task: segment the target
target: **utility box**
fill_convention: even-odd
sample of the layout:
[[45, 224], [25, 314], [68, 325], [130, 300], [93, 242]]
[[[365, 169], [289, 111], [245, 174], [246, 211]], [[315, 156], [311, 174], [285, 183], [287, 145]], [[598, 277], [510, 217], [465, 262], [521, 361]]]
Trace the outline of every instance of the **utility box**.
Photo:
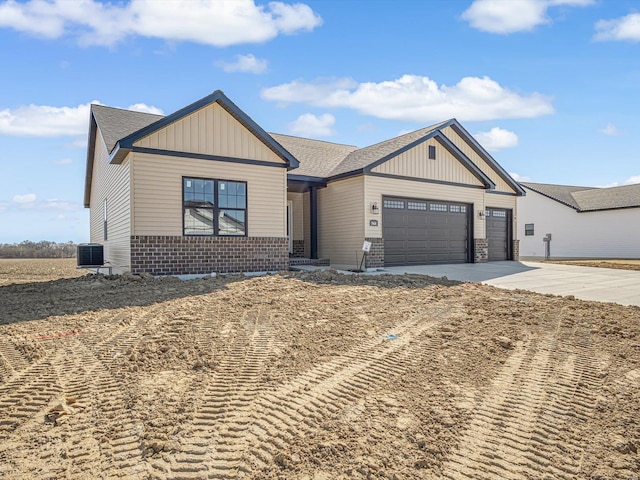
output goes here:
[[102, 244], [92, 243], [87, 244], [79, 244], [77, 247], [77, 267], [100, 267], [104, 265], [104, 252]]

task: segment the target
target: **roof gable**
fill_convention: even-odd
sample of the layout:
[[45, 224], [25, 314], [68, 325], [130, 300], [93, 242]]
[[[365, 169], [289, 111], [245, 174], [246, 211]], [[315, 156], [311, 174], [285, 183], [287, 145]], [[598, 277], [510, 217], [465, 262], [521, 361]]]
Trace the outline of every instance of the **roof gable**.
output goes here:
[[118, 141], [111, 153], [111, 163], [120, 163], [133, 147], [134, 143], [143, 138], [212, 103], [216, 102], [281, 158], [291, 168], [299, 167], [298, 161], [255, 122], [227, 97], [219, 89], [211, 94], [199, 100], [128, 135]]
[[614, 187], [602, 188], [547, 184], [523, 182], [523, 186], [533, 191], [575, 210], [579, 212], [585, 212], [640, 207], [640, 184], [636, 184]]

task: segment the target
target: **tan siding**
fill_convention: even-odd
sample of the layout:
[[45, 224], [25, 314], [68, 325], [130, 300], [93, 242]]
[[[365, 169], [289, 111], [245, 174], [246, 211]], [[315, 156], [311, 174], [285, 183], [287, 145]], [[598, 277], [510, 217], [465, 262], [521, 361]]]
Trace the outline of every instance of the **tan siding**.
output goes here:
[[303, 193], [287, 193], [287, 199], [293, 203], [292, 219], [293, 225], [293, 240], [304, 240], [304, 206]]
[[[108, 163], [108, 153], [99, 128], [96, 135], [94, 160], [90, 204], [90, 234], [91, 242], [103, 244], [105, 261], [115, 267], [114, 272], [121, 273], [130, 269], [130, 234], [131, 230], [130, 219], [130, 165], [127, 158], [122, 164], [114, 165]], [[105, 197], [107, 201], [108, 240], [104, 242], [103, 219], [103, 208]]]
[[496, 184], [496, 191], [515, 193], [515, 191], [498, 175], [496, 171], [492, 168], [474, 151], [472, 147], [449, 126], [444, 129], [443, 130], [444, 135], [464, 153], [477, 166]]
[[248, 235], [254, 237], [286, 237], [286, 169], [282, 168], [226, 162], [221, 162], [135, 153], [133, 164], [134, 202], [134, 235], [182, 235], [182, 176], [189, 176], [240, 181], [246, 181], [248, 188], [248, 207], [247, 211]]
[[248, 159], [284, 163], [282, 159], [257, 138], [237, 120], [215, 102], [195, 112], [136, 142], [135, 146], [160, 149]]
[[[381, 208], [383, 196], [401, 196], [428, 199], [454, 201], [474, 204], [474, 238], [485, 238], [485, 226], [483, 221], [478, 221], [478, 211], [485, 208], [486, 195], [483, 189], [469, 188], [436, 184], [431, 183], [371, 176], [365, 176], [365, 199], [366, 213], [364, 221], [366, 237], [382, 238], [382, 213], [372, 214], [369, 207], [375, 201]], [[378, 227], [373, 227], [368, 224], [371, 219], [378, 220]]]
[[[373, 172], [397, 175], [414, 178], [433, 179], [444, 181], [474, 185], [482, 185], [482, 183], [451, 154], [434, 139], [430, 139], [374, 168]], [[436, 146], [436, 160], [428, 159], [428, 146]]]
[[364, 177], [358, 177], [329, 183], [327, 187], [318, 191], [318, 249], [320, 258], [329, 258], [332, 265], [356, 267], [356, 255], [361, 256], [364, 237]]
[[489, 207], [511, 209], [513, 213], [513, 238], [514, 240], [518, 238], [517, 232], [518, 232], [517, 226], [518, 222], [517, 219], [518, 215], [517, 208], [517, 197], [509, 195], [502, 195], [486, 193], [486, 206]]

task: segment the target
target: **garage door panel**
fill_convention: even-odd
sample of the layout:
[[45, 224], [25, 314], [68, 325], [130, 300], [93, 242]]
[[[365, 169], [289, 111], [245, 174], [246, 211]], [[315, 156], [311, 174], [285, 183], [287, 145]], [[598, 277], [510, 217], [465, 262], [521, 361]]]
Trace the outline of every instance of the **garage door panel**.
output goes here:
[[488, 208], [486, 211], [486, 232], [488, 244], [488, 261], [499, 261], [509, 259], [509, 231], [508, 227], [509, 217], [508, 210]]
[[468, 235], [468, 206], [449, 202], [393, 198], [384, 198], [383, 203], [383, 230], [385, 257], [385, 265], [411, 265], [435, 263], [463, 263], [467, 261], [469, 244]]

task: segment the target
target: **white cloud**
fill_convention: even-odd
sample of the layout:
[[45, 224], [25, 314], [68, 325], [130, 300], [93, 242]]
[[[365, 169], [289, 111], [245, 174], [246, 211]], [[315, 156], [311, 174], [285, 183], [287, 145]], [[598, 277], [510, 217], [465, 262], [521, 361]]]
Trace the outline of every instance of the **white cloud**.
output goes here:
[[302, 3], [288, 4], [281, 2], [271, 2], [266, 6], [256, 5], [254, 0], [221, 1], [217, 0], [178, 0], [168, 1], [146, 0], [132, 0], [126, 3], [104, 3], [94, 0], [54, 0], [50, 1], [34, 0], [23, 2], [9, 0], [0, 6], [0, 27], [5, 27], [36, 36], [52, 39], [68, 36], [75, 37], [83, 45], [113, 45], [130, 36], [139, 36], [163, 39], [167, 41], [188, 41], [221, 47], [246, 43], [261, 43], [274, 38], [280, 34], [292, 34], [302, 31], [310, 31], [322, 24], [322, 19], [308, 6]]
[[257, 59], [252, 53], [247, 55], [236, 55], [236, 61], [232, 63], [222, 62], [216, 62], [215, 65], [221, 67], [226, 72], [241, 72], [257, 74], [264, 73], [267, 69], [268, 64], [267, 60], [261, 59]]
[[633, 13], [616, 19], [608, 20], [601, 20], [596, 23], [595, 27], [597, 32], [594, 37], [595, 40], [612, 40], [636, 42], [640, 41], [640, 13]]
[[329, 113], [316, 116], [310, 113], [307, 113], [300, 116], [293, 122], [289, 124], [289, 131], [295, 134], [304, 136], [321, 137], [329, 136], [335, 133], [333, 129], [335, 122], [335, 117]]
[[19, 204], [27, 204], [35, 202], [37, 197], [36, 194], [30, 193], [29, 194], [19, 195], [14, 195], [12, 199], [13, 202]]
[[479, 132], [473, 135], [476, 139], [483, 147], [489, 151], [496, 151], [507, 148], [511, 148], [517, 146], [519, 141], [518, 137], [515, 133], [498, 127], [494, 127], [489, 132]]
[[620, 135], [620, 131], [618, 130], [616, 126], [611, 123], [608, 123], [604, 128], [599, 131], [602, 133], [608, 136], [616, 136]]
[[129, 110], [145, 113], [160, 115], [164, 115], [164, 112], [160, 108], [153, 106], [147, 105], [143, 103], [135, 103], [126, 108]]
[[63, 159], [54, 160], [50, 163], [52, 163], [55, 165], [69, 165], [73, 163], [73, 160], [69, 158], [61, 158]]
[[537, 93], [521, 95], [503, 87], [489, 77], [464, 77], [454, 86], [438, 85], [428, 77], [412, 75], [405, 75], [392, 81], [358, 83], [351, 79], [320, 79], [311, 83], [296, 81], [261, 90], [261, 95], [264, 99], [278, 102], [281, 106], [290, 103], [305, 103], [320, 107], [340, 107], [351, 108], [361, 113], [381, 118], [416, 122], [435, 121], [455, 117], [461, 120], [477, 121], [510, 118], [530, 118], [553, 113], [551, 98]]
[[[51, 137], [62, 136], [87, 135], [88, 129], [89, 112], [91, 103], [101, 104], [95, 100], [91, 102], [73, 107], [64, 106], [58, 107], [43, 105], [34, 105], [20, 106], [14, 109], [7, 108], [0, 111], [0, 135]], [[146, 113], [163, 114], [162, 110], [154, 106], [149, 106], [143, 103], [136, 103], [128, 107], [128, 109]], [[86, 147], [86, 138], [74, 141], [72, 147]]]
[[[23, 136], [31, 136], [50, 137], [66, 135], [74, 135], [87, 134], [90, 102], [73, 107], [57, 107], [42, 105], [34, 105], [22, 106], [12, 110], [7, 108], [0, 111], [0, 134]], [[96, 101], [91, 103], [100, 103]]]
[[508, 172], [508, 173], [512, 178], [518, 182], [530, 182], [531, 180], [531, 178], [530, 177], [521, 175], [515, 172]]
[[490, 33], [506, 34], [533, 30], [536, 26], [550, 23], [551, 19], [547, 16], [547, 12], [550, 7], [561, 6], [586, 6], [592, 4], [594, 0], [520, 0], [516, 1], [510, 0], [475, 0], [469, 8], [462, 13], [462, 19], [468, 21], [473, 28]]
[[636, 184], [640, 184], [640, 175], [635, 175], [637, 176], [632, 176], [621, 182], [612, 182], [608, 184], [602, 185], [596, 185], [597, 188], [607, 188], [627, 185]]

